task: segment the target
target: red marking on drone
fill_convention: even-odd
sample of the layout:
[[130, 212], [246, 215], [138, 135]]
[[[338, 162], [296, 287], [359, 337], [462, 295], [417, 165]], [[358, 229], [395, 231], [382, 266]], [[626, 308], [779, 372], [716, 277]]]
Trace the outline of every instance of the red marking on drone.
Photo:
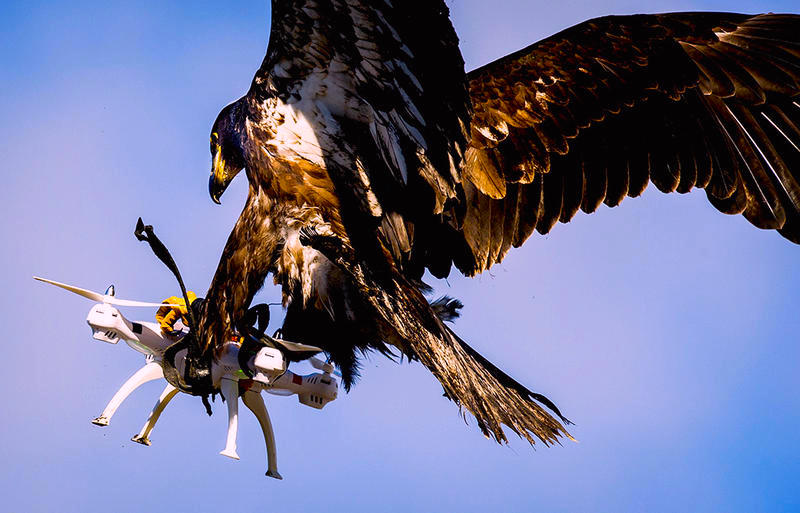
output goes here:
[[292, 380], [293, 383], [299, 385], [301, 385], [303, 380], [302, 381], [302, 377], [297, 375], [293, 375]]

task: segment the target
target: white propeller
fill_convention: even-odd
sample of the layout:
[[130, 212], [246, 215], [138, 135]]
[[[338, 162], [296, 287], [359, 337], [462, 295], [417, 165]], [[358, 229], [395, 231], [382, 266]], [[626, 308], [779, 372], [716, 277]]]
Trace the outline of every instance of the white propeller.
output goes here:
[[335, 370], [334, 365], [327, 361], [324, 361], [319, 358], [315, 357], [310, 357], [309, 361], [313, 368], [322, 371], [327, 374], [333, 374], [340, 378], [341, 378], [341, 373]]
[[106, 295], [85, 289], [39, 277], [33, 276], [35, 280], [51, 284], [69, 291], [96, 302], [110, 304], [119, 306], [142, 307], [150, 307], [173, 306], [180, 307], [184, 305], [165, 303], [155, 303], [118, 299], [111, 295]]
[[273, 339], [273, 341], [281, 345], [290, 351], [297, 352], [310, 352], [317, 353], [322, 352], [322, 349], [318, 347], [289, 341], [281, 339]]

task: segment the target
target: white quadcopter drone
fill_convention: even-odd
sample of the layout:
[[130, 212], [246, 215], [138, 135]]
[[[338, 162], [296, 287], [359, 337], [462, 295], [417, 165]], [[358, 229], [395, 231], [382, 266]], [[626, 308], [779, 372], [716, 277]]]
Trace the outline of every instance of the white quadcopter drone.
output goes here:
[[[244, 350], [240, 356], [241, 342], [232, 340], [226, 343], [211, 365], [211, 379], [214, 387], [220, 390], [227, 404], [228, 422], [226, 446], [219, 454], [238, 460], [236, 441], [238, 426], [238, 399], [241, 390], [242, 401], [258, 419], [266, 444], [268, 469], [265, 475], [282, 480], [277, 468], [277, 456], [273, 428], [260, 391], [283, 396], [297, 394], [301, 404], [319, 409], [337, 398], [338, 384], [333, 375], [333, 365], [313, 356], [323, 351], [317, 347], [266, 337], [273, 347], [262, 347], [247, 359]], [[165, 351], [189, 331], [185, 327], [179, 330], [174, 337], [166, 337], [155, 322], [128, 321], [115, 306], [146, 307], [179, 306], [163, 303], [153, 303], [116, 299], [113, 284], [103, 294], [38, 277], [34, 279], [68, 290], [96, 302], [90, 310], [87, 319], [94, 339], [113, 344], [122, 339], [133, 349], [145, 355], [145, 365], [132, 375], [114, 395], [101, 414], [91, 422], [98, 426], [107, 426], [119, 406], [133, 391], [146, 382], [165, 378], [163, 360]], [[148, 446], [151, 444], [149, 437], [159, 417], [169, 402], [180, 390], [168, 382], [139, 433], [133, 436], [132, 441]], [[308, 355], [310, 364], [320, 372], [302, 376], [289, 372], [286, 352]], [[175, 355], [174, 362], [178, 372], [183, 374], [187, 350], [183, 349]]]

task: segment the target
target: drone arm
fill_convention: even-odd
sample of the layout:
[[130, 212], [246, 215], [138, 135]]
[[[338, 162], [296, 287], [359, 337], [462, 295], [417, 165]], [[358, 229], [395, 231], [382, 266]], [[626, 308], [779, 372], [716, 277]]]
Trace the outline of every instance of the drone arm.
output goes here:
[[160, 365], [151, 361], [131, 376], [114, 395], [100, 416], [92, 420], [93, 424], [101, 426], [107, 426], [111, 418], [124, 400], [136, 389], [144, 383], [163, 377], [163, 372]]
[[257, 418], [261, 428], [265, 441], [267, 451], [268, 469], [265, 475], [278, 479], [283, 479], [277, 469], [277, 454], [274, 434], [270, 418], [263, 399], [260, 393], [252, 390], [246, 390], [242, 397], [243, 402]]
[[238, 460], [240, 459], [236, 450], [236, 440], [238, 428], [238, 381], [227, 378], [222, 378], [220, 384], [221, 392], [227, 403], [228, 419], [228, 428], [225, 448], [220, 453], [221, 455]]
[[139, 337], [134, 333], [133, 328], [133, 323], [120, 314], [119, 313], [120, 319], [117, 326], [117, 330], [120, 334], [124, 340], [134, 342], [139, 342]]
[[178, 393], [178, 389], [170, 384], [167, 384], [157, 401], [146, 421], [139, 433], [135, 435], [131, 440], [140, 444], [150, 446], [151, 444], [149, 436], [153, 429], [161, 414], [171, 400]]

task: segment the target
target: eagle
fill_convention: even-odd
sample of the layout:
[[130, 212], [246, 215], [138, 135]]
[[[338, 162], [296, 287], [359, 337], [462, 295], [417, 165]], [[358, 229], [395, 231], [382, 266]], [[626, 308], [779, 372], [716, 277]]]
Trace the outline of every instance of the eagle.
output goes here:
[[467, 73], [444, 0], [272, 0], [269, 47], [246, 95], [222, 109], [211, 130], [210, 196], [217, 203], [230, 182], [244, 169], [250, 186], [244, 208], [227, 241], [198, 319], [198, 344], [209, 354], [229, 339], [269, 274], [281, 288], [285, 313], [281, 334], [287, 339], [321, 347], [340, 370], [346, 389], [357, 380], [360, 356], [370, 351], [421, 362], [441, 383], [445, 396], [474, 417], [483, 435], [507, 443], [504, 426], [531, 443], [553, 444], [568, 436], [566, 419], [549, 399], [526, 388], [481, 356], [444, 323], [458, 315], [458, 300], [427, 301], [423, 273], [444, 279], [453, 268], [470, 277], [488, 269], [535, 233], [546, 234], [558, 223], [568, 223], [579, 210], [589, 213], [640, 195], [650, 183], [664, 193], [704, 189], [711, 204], [725, 214], [741, 214], [756, 227], [771, 230], [800, 245], [800, 16], [788, 14], [682, 13], [604, 17], [587, 21]]

